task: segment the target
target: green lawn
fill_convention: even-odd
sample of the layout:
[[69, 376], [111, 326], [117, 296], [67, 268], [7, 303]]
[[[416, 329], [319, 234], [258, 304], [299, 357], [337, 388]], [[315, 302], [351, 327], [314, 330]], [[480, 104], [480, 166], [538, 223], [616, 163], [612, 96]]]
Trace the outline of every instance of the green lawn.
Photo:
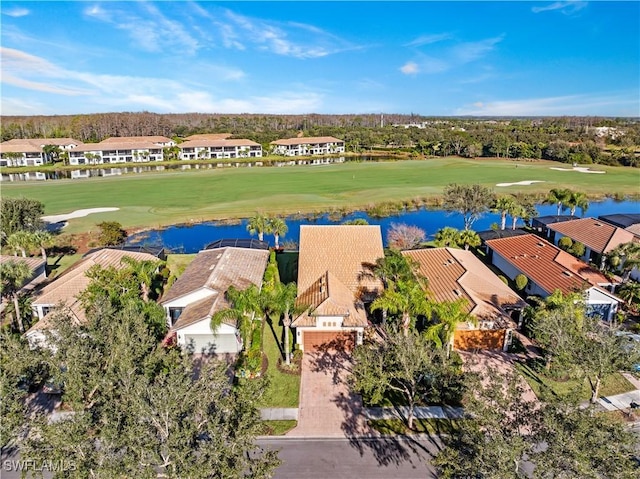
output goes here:
[[[555, 396], [566, 396], [580, 386], [579, 380], [555, 381], [541, 374], [529, 366], [521, 363], [516, 363], [516, 368], [522, 375], [531, 387], [538, 398], [546, 392], [550, 393]], [[607, 378], [603, 383], [600, 392], [600, 397], [610, 396], [627, 392], [634, 390], [634, 386], [630, 383], [619, 373], [615, 373]], [[591, 391], [587, 380], [583, 381], [579, 393], [580, 400], [589, 400], [591, 397]]]
[[261, 434], [267, 436], [280, 436], [284, 435], [289, 431], [297, 426], [297, 420], [274, 420], [272, 421], [263, 421], [262, 424], [263, 426]]
[[283, 325], [274, 325], [273, 329], [266, 323], [263, 336], [263, 349], [268, 358], [268, 367], [267, 374], [269, 378], [269, 387], [265, 395], [262, 407], [270, 407], [297, 408], [299, 403], [300, 379], [300, 375], [286, 374], [277, 369], [277, 362], [281, 354], [279, 345], [282, 345], [283, 331]]
[[409, 429], [405, 421], [398, 419], [392, 420], [370, 420], [369, 425], [382, 434], [387, 435], [395, 435], [418, 434], [426, 433], [427, 434], [449, 434], [454, 433], [457, 429], [456, 421], [448, 419], [418, 419], [414, 420], [413, 429]]
[[187, 267], [193, 260], [197, 254], [168, 254], [166, 263], [172, 275], [178, 278], [184, 271]]
[[[640, 169], [595, 165], [593, 169], [604, 170], [607, 174], [586, 174], [572, 171], [560, 172], [549, 168], [569, 166], [560, 163], [543, 161], [527, 162], [491, 159], [438, 158], [426, 160], [383, 162], [350, 162], [342, 164], [311, 166], [218, 169], [130, 175], [119, 177], [8, 184], [2, 187], [4, 196], [25, 196], [41, 200], [45, 205], [46, 214], [68, 213], [80, 208], [105, 207], [119, 207], [119, 211], [96, 214], [72, 220], [68, 228], [70, 233], [90, 230], [99, 221], [117, 221], [127, 228], [151, 228], [184, 222], [199, 222], [203, 220], [250, 216], [258, 209], [270, 213], [287, 214], [329, 210], [333, 208], [359, 208], [378, 202], [439, 196], [448, 183], [481, 183], [501, 192], [526, 192], [542, 194], [553, 188], [570, 187], [596, 197], [614, 193], [637, 195], [640, 182]], [[537, 180], [544, 182], [526, 186], [495, 187], [497, 183], [524, 181]]]

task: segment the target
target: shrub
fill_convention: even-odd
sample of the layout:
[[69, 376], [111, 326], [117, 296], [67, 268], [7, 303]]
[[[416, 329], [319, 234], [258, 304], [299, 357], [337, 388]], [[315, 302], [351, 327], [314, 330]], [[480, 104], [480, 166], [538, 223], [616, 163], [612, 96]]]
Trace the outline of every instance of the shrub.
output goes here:
[[509, 284], [508, 280], [505, 276], [501, 275], [498, 275], [498, 277], [501, 281], [507, 285]]
[[521, 274], [520, 274], [515, 277], [515, 282], [517, 289], [521, 291], [525, 289], [528, 283], [528, 279], [525, 275]]
[[114, 246], [123, 243], [127, 236], [127, 232], [122, 229], [122, 225], [117, 222], [102, 222], [97, 225], [100, 229], [98, 240], [100, 246]]
[[570, 252], [574, 255], [578, 257], [580, 257], [584, 256], [586, 250], [585, 245], [581, 243], [576, 241], [573, 245]]
[[573, 245], [573, 241], [568, 237], [562, 237], [558, 242], [558, 247], [563, 250], [565, 251], [569, 251], [571, 249]]

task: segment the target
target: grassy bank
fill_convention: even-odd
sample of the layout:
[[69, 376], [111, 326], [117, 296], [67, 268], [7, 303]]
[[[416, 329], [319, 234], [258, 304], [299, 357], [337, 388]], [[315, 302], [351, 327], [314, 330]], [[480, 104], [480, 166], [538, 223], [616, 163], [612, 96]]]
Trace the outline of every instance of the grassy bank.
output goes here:
[[[493, 187], [499, 193], [526, 193], [542, 195], [552, 188], [572, 188], [586, 193], [592, 197], [602, 197], [616, 193], [637, 195], [640, 182], [640, 169], [594, 166], [606, 174], [587, 174], [574, 171], [555, 171], [550, 167], [569, 167], [555, 162], [517, 162], [512, 160], [440, 158], [427, 160], [369, 163], [351, 163], [328, 165], [273, 168], [240, 168], [154, 173], [107, 178], [95, 178], [80, 180], [64, 180], [2, 185], [3, 196], [25, 196], [38, 199], [45, 204], [47, 214], [67, 213], [81, 208], [104, 207], [119, 207], [119, 211], [98, 214], [72, 220], [68, 232], [89, 231], [99, 221], [117, 221], [127, 228], [152, 227], [214, 219], [251, 216], [258, 209], [275, 215], [329, 210], [333, 208], [360, 208], [375, 203], [416, 198], [432, 198], [441, 194], [444, 186], [450, 183], [478, 183]], [[531, 180], [542, 181], [528, 186], [496, 187], [497, 184]]]

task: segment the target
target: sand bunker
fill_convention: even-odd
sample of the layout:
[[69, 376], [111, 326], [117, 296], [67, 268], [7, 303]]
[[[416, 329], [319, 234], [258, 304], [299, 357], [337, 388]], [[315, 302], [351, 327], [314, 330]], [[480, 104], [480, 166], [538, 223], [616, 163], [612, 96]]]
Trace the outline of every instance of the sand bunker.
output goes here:
[[97, 208], [83, 209], [77, 210], [67, 214], [44, 216], [43, 215], [42, 220], [49, 223], [58, 223], [70, 220], [71, 219], [83, 217], [90, 215], [88, 214], [107, 212], [116, 211], [120, 209], [116, 207], [104, 207], [102, 208]]
[[578, 167], [568, 168], [550, 167], [550, 169], [558, 171], [576, 171], [582, 173], [589, 173], [602, 174], [607, 173], [604, 171], [596, 171], [592, 170], [588, 167]]
[[518, 186], [522, 185], [523, 186], [527, 186], [536, 183], [540, 183], [545, 181], [542, 180], [524, 180], [526, 181], [522, 181], [510, 183], [500, 183], [496, 184], [497, 187]]

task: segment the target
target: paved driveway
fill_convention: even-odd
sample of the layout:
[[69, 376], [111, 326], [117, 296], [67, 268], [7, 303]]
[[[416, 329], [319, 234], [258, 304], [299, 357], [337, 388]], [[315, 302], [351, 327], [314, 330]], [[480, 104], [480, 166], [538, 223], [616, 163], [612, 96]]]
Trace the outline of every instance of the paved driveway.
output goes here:
[[351, 366], [351, 357], [349, 352], [326, 349], [304, 354], [302, 365], [298, 426], [288, 433], [287, 436], [322, 437], [348, 437], [357, 436], [369, 433], [362, 410], [362, 402], [360, 396], [350, 393], [347, 381]]

